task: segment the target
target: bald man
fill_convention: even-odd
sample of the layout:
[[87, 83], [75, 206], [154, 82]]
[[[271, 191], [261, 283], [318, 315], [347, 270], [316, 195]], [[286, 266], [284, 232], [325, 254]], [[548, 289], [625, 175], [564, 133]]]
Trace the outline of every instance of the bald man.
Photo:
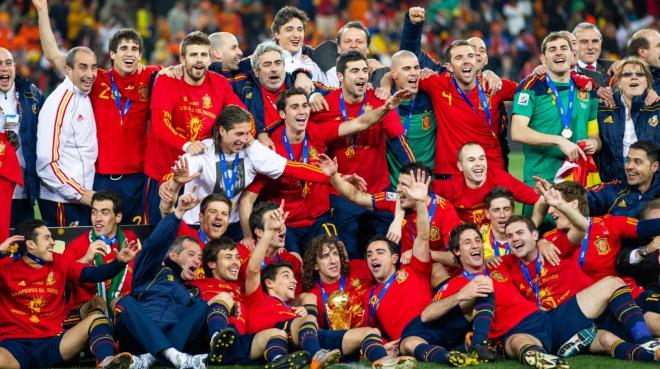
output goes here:
[[653, 78], [653, 87], [656, 93], [660, 94], [660, 34], [657, 30], [649, 29], [643, 29], [634, 33], [628, 43], [627, 52], [628, 56], [636, 56], [643, 60], [650, 68]]
[[488, 63], [488, 59], [487, 48], [484, 41], [478, 37], [472, 37], [465, 40], [474, 48], [475, 52], [477, 73], [480, 73], [485, 67]]
[[[44, 97], [41, 91], [27, 79], [16, 75], [16, 69], [12, 53], [4, 48], [0, 48], [0, 131], [5, 131], [6, 138], [10, 140], [13, 145], [5, 145], [4, 150], [0, 150], [0, 162], [2, 162], [2, 177], [6, 179], [10, 175], [4, 159], [7, 155], [15, 153], [20, 169], [17, 174], [22, 178], [22, 185], [16, 185], [14, 189], [9, 191], [0, 191], [9, 196], [6, 207], [3, 202], [2, 209], [11, 214], [10, 227], [14, 228], [19, 223], [25, 220], [34, 218], [34, 212], [33, 207], [39, 193], [39, 180], [36, 170], [36, 143], [38, 115], [44, 102]], [[3, 214], [0, 218], [9, 221]], [[5, 228], [4, 224], [0, 227]]]
[[249, 73], [251, 67], [249, 59], [242, 59], [243, 53], [237, 39], [232, 33], [226, 32], [217, 32], [208, 36], [211, 43], [211, 56], [212, 62], [208, 69], [220, 74], [229, 79], [234, 77], [241, 73]]

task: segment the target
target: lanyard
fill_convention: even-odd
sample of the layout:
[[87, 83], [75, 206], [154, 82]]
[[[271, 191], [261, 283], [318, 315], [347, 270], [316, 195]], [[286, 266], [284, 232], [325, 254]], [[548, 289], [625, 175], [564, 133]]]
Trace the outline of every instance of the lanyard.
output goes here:
[[[263, 270], [267, 265], [266, 260], [263, 260], [261, 264], [261, 270]], [[278, 261], [282, 260], [280, 258], [280, 256], [281, 255], [277, 254], [275, 256], [276, 261], [280, 262]]]
[[495, 256], [500, 257], [500, 245], [504, 245], [505, 247], [505, 251], [504, 255], [506, 255], [510, 254], [511, 250], [510, 249], [509, 242], [499, 243], [495, 238], [492, 230], [491, 228], [490, 235], [491, 245], [492, 245], [495, 255]]
[[234, 196], [235, 187], [237, 178], [238, 171], [239, 157], [237, 153], [233, 162], [232, 173], [231, 179], [229, 176], [227, 162], [225, 158], [224, 152], [220, 151], [220, 156], [219, 154], [223, 178], [223, 183], [226, 196], [231, 200]]
[[464, 270], [462, 271], [462, 275], [469, 280], [472, 281], [476, 276], [483, 275], [488, 277], [489, 276], [489, 272], [488, 269], [484, 269], [484, 271], [476, 273], [470, 273]]
[[117, 107], [119, 111], [120, 119], [121, 124], [123, 124], [124, 117], [126, 116], [130, 108], [131, 104], [131, 99], [127, 98], [124, 106], [122, 109], [121, 102], [121, 96], [118, 88], [114, 80], [113, 75], [111, 70], [109, 76], [111, 84], [112, 92]]
[[[409, 107], [409, 112], [404, 122], [404, 135], [407, 136], [409, 131], [410, 125], [411, 120], [414, 108], [415, 101], [416, 97], [416, 94], [413, 98], [411, 103]], [[399, 113], [401, 114], [401, 106], [399, 109]]]
[[[475, 77], [476, 86], [479, 96], [480, 104], [483, 109], [486, 116], [488, 125], [491, 133], [495, 135], [492, 124], [492, 118], [490, 112], [489, 104], [486, 95], [483, 90], [479, 82]], [[452, 78], [452, 81], [455, 87], [463, 99], [472, 109], [479, 117], [479, 113], [478, 111], [459, 86], [455, 78]]]
[[581, 268], [583, 268], [589, 243], [589, 235], [592, 223], [592, 219], [593, 218], [589, 217], [587, 218], [588, 224], [587, 231], [584, 238], [582, 242], [581, 249], [579, 256], [579, 264]]
[[[324, 306], [326, 315], [326, 321], [328, 325], [329, 327], [330, 325], [330, 321], [328, 313], [328, 309], [327, 304], [328, 296], [321, 282], [320, 278], [318, 278], [317, 281], [317, 285], [319, 286], [321, 293]], [[339, 288], [340, 291], [344, 291], [345, 287], [345, 276], [341, 276]]]
[[200, 228], [197, 233], [198, 233], [199, 238], [201, 239], [204, 245], [206, 245], [208, 242], [208, 238], [203, 231], [200, 225]]
[[[286, 129], [282, 129], [282, 141], [284, 145], [288, 155], [289, 160], [293, 161], [297, 161], [295, 158], [293, 151], [286, 134]], [[305, 134], [303, 142], [302, 154], [300, 162], [305, 163], [303, 164], [308, 164], [309, 158], [309, 151], [308, 138], [306, 132]]]
[[565, 110], [556, 86], [551, 80], [548, 74], [546, 72], [545, 79], [546, 83], [552, 92], [555, 98], [556, 104], [559, 110], [562, 125], [564, 130], [570, 130], [572, 113], [573, 109], [573, 105], [575, 93], [575, 86], [573, 80], [569, 78], [569, 95], [568, 108]]
[[110, 246], [118, 241], [118, 237], [117, 233], [114, 237], [110, 238], [102, 234], [100, 235], [98, 235], [97, 238], [101, 240], [108, 246]]
[[46, 261], [28, 252], [21, 253], [31, 259], [38, 264], [42, 266], [46, 264]]
[[[344, 99], [343, 95], [343, 91], [340, 95], [340, 106], [342, 117], [345, 123], [349, 121]], [[350, 149], [351, 149], [353, 153], [355, 148], [356, 134], [352, 135], [348, 138], [349, 144]], [[365, 96], [361, 106], [360, 111], [358, 114], [358, 117], [364, 114], [364, 112], [366, 101], [366, 94]]]
[[[435, 194], [432, 191], [429, 195], [431, 198], [431, 202], [429, 206], [429, 223], [432, 224], [434, 215], [436, 209], [437, 201]], [[412, 219], [409, 217], [407, 217], [407, 223], [412, 237], [413, 243], [416, 237], [416, 233], [415, 230], [412, 225]]]
[[521, 260], [520, 267], [525, 278], [535, 294], [537, 302], [537, 306], [540, 308], [541, 306], [539, 288], [539, 279], [541, 272], [541, 263], [540, 254], [537, 254], [536, 261], [535, 260], [536, 276], [535, 281], [533, 282], [530, 274], [527, 268]]
[[368, 304], [369, 312], [369, 318], [368, 322], [371, 322], [379, 306], [380, 301], [384, 296], [392, 284], [395, 279], [398, 272], [394, 272], [389, 278], [386, 282], [381, 291], [374, 301], [372, 301], [375, 290], [376, 290], [377, 286], [372, 287], [369, 298], [369, 306]]

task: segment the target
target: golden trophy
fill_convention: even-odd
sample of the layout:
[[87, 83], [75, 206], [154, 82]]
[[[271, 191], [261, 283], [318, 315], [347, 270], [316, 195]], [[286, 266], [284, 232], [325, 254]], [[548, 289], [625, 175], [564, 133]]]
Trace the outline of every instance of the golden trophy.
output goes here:
[[329, 321], [328, 324], [331, 330], [347, 330], [351, 328], [352, 317], [353, 313], [349, 299], [349, 296], [347, 292], [340, 290], [336, 290], [329, 296], [326, 308]]

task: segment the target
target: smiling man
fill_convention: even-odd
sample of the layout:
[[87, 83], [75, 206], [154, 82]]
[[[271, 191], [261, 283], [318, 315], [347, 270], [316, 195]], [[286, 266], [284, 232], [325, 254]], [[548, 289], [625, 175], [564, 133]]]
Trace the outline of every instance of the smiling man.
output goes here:
[[95, 164], [98, 152], [96, 124], [89, 94], [96, 78], [97, 58], [91, 49], [84, 47], [75, 47], [68, 52], [66, 59], [66, 78], [47, 98], [39, 115], [37, 134], [37, 154], [36, 167], [41, 183], [39, 202], [42, 218], [50, 224], [62, 227], [72, 224], [89, 225], [89, 207], [94, 192], [92, 188], [95, 174]]
[[608, 71], [613, 62], [605, 59], [600, 59], [602, 42], [602, 34], [596, 25], [586, 22], [582, 22], [574, 28], [573, 33], [577, 41], [577, 71], [594, 79], [599, 86], [606, 86], [609, 78]]
[[[162, 66], [144, 66], [140, 65], [144, 50], [143, 39], [136, 30], [127, 28], [120, 30], [113, 34], [109, 42], [109, 54], [112, 67], [108, 70], [97, 68], [96, 78], [89, 94], [94, 112], [98, 141], [98, 154], [93, 190], [112, 189], [121, 196], [124, 206], [122, 210], [124, 224], [146, 224], [146, 219], [142, 219], [144, 214], [144, 202], [145, 184], [144, 166], [149, 106], [149, 85], [152, 77]], [[51, 28], [46, 0], [33, 0], [38, 12], [40, 37], [45, 56], [58, 70], [65, 71], [65, 55], [61, 53]]]

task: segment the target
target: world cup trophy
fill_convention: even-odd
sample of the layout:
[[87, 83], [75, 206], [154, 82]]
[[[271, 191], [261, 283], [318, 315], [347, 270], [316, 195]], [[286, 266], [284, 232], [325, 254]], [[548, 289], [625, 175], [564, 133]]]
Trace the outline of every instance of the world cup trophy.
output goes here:
[[351, 324], [353, 312], [351, 306], [348, 293], [341, 290], [337, 290], [329, 295], [327, 306], [328, 326], [333, 330], [347, 330], [351, 328]]

